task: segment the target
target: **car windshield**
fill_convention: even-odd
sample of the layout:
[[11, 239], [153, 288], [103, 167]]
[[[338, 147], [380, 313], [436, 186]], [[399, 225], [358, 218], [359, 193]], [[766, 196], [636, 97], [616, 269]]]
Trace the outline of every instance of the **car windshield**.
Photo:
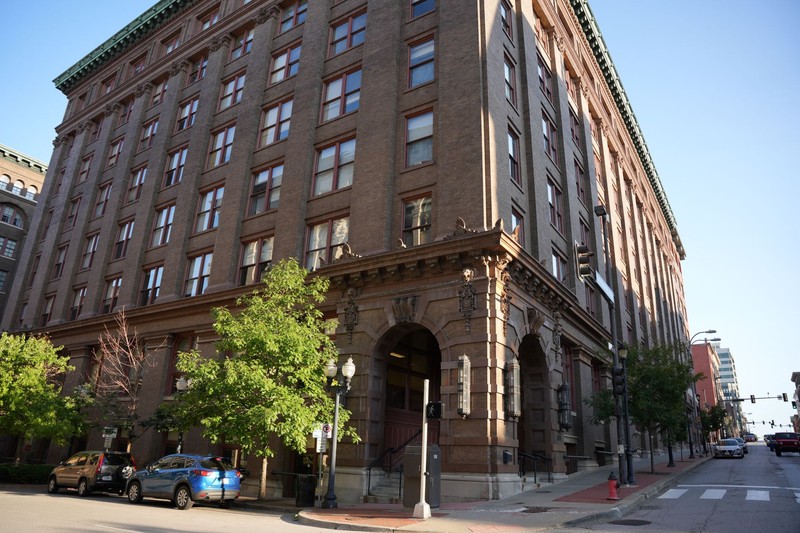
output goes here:
[[722, 446], [738, 446], [739, 444], [737, 440], [733, 439], [725, 439], [720, 442], [721, 447]]
[[235, 466], [226, 458], [215, 457], [211, 458], [206, 458], [200, 461], [201, 466], [208, 469], [212, 469], [217, 470], [221, 468], [225, 470], [233, 470]]
[[132, 463], [130, 456], [119, 454], [109, 454], [104, 457], [104, 463], [108, 465], [127, 465]]

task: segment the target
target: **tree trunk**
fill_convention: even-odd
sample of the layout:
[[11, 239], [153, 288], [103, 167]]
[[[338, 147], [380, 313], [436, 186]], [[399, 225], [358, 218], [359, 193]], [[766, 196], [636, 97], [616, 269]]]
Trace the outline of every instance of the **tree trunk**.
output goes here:
[[264, 500], [262, 499], [267, 499], [267, 481], [268, 465], [268, 461], [266, 455], [262, 459], [261, 472], [259, 485], [259, 489], [258, 498]]
[[654, 462], [653, 433], [652, 431], [648, 430], [648, 437], [650, 452], [650, 458], [651, 474], [655, 474]]

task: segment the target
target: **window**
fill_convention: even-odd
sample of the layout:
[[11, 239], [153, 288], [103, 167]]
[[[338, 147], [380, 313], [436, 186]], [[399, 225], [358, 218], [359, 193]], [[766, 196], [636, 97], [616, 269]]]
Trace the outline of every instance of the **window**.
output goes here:
[[140, 302], [142, 306], [151, 304], [155, 302], [159, 294], [163, 271], [163, 265], [159, 265], [148, 269], [144, 273], [143, 288], [141, 293]]
[[114, 259], [118, 259], [123, 258], [126, 254], [128, 245], [131, 238], [132, 238], [134, 226], [134, 221], [132, 220], [118, 224], [118, 234], [114, 249]]
[[562, 283], [566, 281], [566, 273], [567, 265], [566, 260], [557, 250], [552, 250], [551, 263], [551, 271], [558, 281], [562, 282]]
[[79, 197], [71, 200], [65, 225], [65, 230], [73, 228], [76, 224], [80, 206], [81, 201], [81, 197]]
[[585, 206], [591, 205], [589, 196], [590, 194], [588, 179], [583, 167], [577, 159], [574, 162], [574, 167], [576, 179], [576, 187], [578, 198]]
[[547, 187], [549, 210], [549, 221], [559, 232], [563, 234], [563, 220], [562, 197], [562, 192], [549, 178], [547, 182]]
[[57, 175], [55, 189], [53, 194], [58, 195], [64, 179], [66, 173], [66, 169], [62, 168], [63, 169], [60, 169]]
[[8, 272], [4, 270], [0, 270], [0, 293], [4, 293], [5, 291], [5, 286], [8, 275]]
[[435, 46], [433, 37], [426, 40], [409, 46], [409, 72], [408, 85], [410, 89], [426, 83], [433, 81], [435, 76], [434, 63], [434, 58]]
[[180, 35], [181, 34], [177, 33], [162, 41], [164, 55], [167, 55], [177, 49], [180, 44]]
[[314, 270], [320, 265], [320, 261], [325, 262], [330, 262], [336, 259], [342, 255], [342, 246], [348, 241], [349, 235], [349, 218], [344, 218], [336, 219], [312, 226], [309, 229], [306, 250], [306, 256], [305, 267], [309, 270]]
[[76, 320], [80, 314], [83, 306], [87, 291], [87, 287], [81, 287], [74, 290], [73, 299], [72, 305], [70, 309], [69, 320]]
[[134, 102], [134, 98], [130, 98], [120, 103], [120, 112], [117, 126], [125, 125], [130, 119], [132, 113]]
[[110, 93], [114, 89], [116, 81], [116, 74], [107, 78], [101, 82], [101, 92], [100, 90], [101, 95], [106, 95]]
[[151, 247], [154, 247], [164, 245], [168, 243], [171, 232], [171, 227], [173, 222], [175, 207], [176, 206], [173, 204], [157, 210], [151, 240]]
[[273, 56], [273, 62], [270, 77], [270, 84], [274, 84], [296, 75], [298, 69], [301, 50], [301, 45], [297, 44]]
[[509, 127], [507, 138], [509, 158], [509, 174], [511, 179], [516, 183], [521, 185], [520, 149], [519, 138], [517, 134]]
[[177, 122], [176, 131], [181, 131], [190, 127], [194, 124], [199, 103], [199, 98], [195, 97], [189, 101], [182, 104], [179, 109]]
[[208, 161], [208, 168], [211, 169], [226, 163], [230, 160], [235, 133], [235, 125], [227, 127], [212, 134], [212, 138]]
[[324, 98], [322, 105], [322, 121], [327, 121], [345, 114], [353, 112], [359, 108], [361, 83], [361, 70], [359, 70], [343, 75], [326, 83]]
[[590, 316], [597, 316], [596, 301], [596, 293], [593, 287], [590, 283], [584, 283], [585, 308]]
[[122, 277], [117, 277], [106, 281], [105, 294], [102, 306], [102, 313], [110, 313], [116, 306], [122, 282]]
[[13, 259], [15, 255], [15, 251], [17, 246], [17, 241], [6, 237], [0, 236], [0, 256]]
[[93, 159], [93, 154], [82, 159], [81, 164], [78, 175], [78, 183], [81, 183], [87, 180], [91, 165], [92, 157]]
[[318, 150], [314, 183], [314, 197], [338, 189], [349, 187], [352, 183], [356, 145], [356, 139], [350, 139]]
[[93, 258], [97, 249], [99, 240], [99, 233], [95, 233], [95, 234], [87, 236], [81, 263], [81, 269], [88, 269], [92, 266]]
[[224, 191], [224, 186], [221, 186], [201, 194], [200, 203], [196, 220], [195, 231], [197, 233], [215, 228], [218, 226]]
[[53, 219], [54, 209], [50, 209], [46, 214], [42, 226], [44, 228], [41, 234], [41, 240], [44, 240], [46, 237]]
[[406, 127], [406, 166], [408, 167], [423, 163], [430, 162], [433, 160], [433, 112], [427, 112], [422, 114], [407, 118]]
[[273, 237], [270, 237], [249, 242], [243, 244], [242, 259], [239, 276], [239, 285], [247, 285], [261, 282], [271, 263], [273, 251]]
[[107, 160], [107, 168], [114, 166], [118, 161], [121, 155], [124, 143], [124, 138], [120, 138], [112, 142], [110, 147], [109, 154]]
[[243, 30], [238, 34], [234, 36], [234, 43], [230, 55], [230, 59], [231, 61], [239, 58], [247, 54], [251, 51], [254, 37], [254, 28]]
[[431, 196], [426, 196], [414, 199], [404, 201], [403, 218], [403, 242], [407, 247], [425, 244], [431, 241]]
[[307, 5], [307, 0], [298, 0], [291, 3], [284, 7], [282, 13], [280, 31], [284, 32], [303, 23], [306, 19]]
[[88, 142], [91, 143], [98, 139], [102, 130], [102, 118], [97, 120], [90, 123], [90, 133]]
[[165, 79], [157, 83], [153, 91], [151, 101], [151, 107], [156, 105], [163, 101], [168, 87], [168, 78]]
[[46, 297], [39, 324], [42, 327], [46, 325], [49, 321], [51, 317], [54, 305], [55, 299], [55, 295], [51, 295]]
[[570, 131], [572, 139], [578, 148], [582, 148], [583, 145], [581, 137], [581, 124], [579, 119], [577, 115], [570, 105], [569, 113], [570, 123]]
[[2, 205], [0, 208], [0, 220], [4, 223], [12, 225], [19, 228], [23, 228], [24, 224], [24, 220], [21, 212], [14, 207], [10, 205]]
[[537, 70], [540, 89], [544, 94], [548, 101], [552, 102], [553, 93], [552, 95], [553, 80], [552, 72], [545, 62], [541, 55], [537, 55]]
[[512, 21], [513, 13], [511, 5], [505, 0], [501, 0], [499, 10], [500, 8], [500, 17], [503, 30], [509, 38], [513, 38], [513, 25]]
[[587, 223], [581, 218], [579, 220], [580, 234], [581, 244], [588, 244], [592, 243], [590, 229]]
[[246, 76], [244, 72], [223, 82], [222, 92], [219, 103], [219, 112], [241, 102], [243, 95], [245, 80]]
[[106, 183], [108, 184], [101, 185], [98, 191], [98, 195], [93, 214], [95, 218], [102, 216], [105, 212], [106, 208], [110, 198], [111, 189], [112, 183]]
[[198, 81], [205, 77], [208, 61], [208, 54], [206, 52], [192, 60], [190, 73], [187, 81], [187, 85]]
[[293, 106], [293, 100], [290, 99], [268, 108], [264, 114], [260, 139], [260, 146], [263, 147], [275, 143], [288, 137]]
[[363, 44], [365, 35], [365, 29], [367, 18], [367, 13], [362, 13], [336, 25], [332, 28], [330, 40], [329, 56], [334, 56], [356, 46]]
[[504, 63], [504, 76], [505, 94], [506, 98], [512, 105], [516, 106], [516, 83], [515, 66], [511, 59], [505, 56]]
[[211, 11], [205, 14], [198, 17], [199, 29], [201, 32], [208, 29], [219, 21], [219, 8], [216, 8]]
[[144, 166], [134, 169], [131, 174], [129, 187], [126, 199], [127, 203], [134, 202], [140, 198], [143, 185], [145, 181], [147, 170], [147, 166]]
[[516, 209], [512, 208], [511, 213], [511, 235], [520, 245], [524, 245], [524, 219], [520, 213]]
[[557, 132], [555, 125], [549, 117], [544, 112], [542, 115], [542, 129], [545, 152], [553, 162], [557, 162], [558, 158], [558, 145], [556, 136]]
[[255, 215], [269, 210], [278, 208], [280, 195], [284, 166], [282, 163], [253, 174], [253, 182], [248, 215]]
[[129, 78], [135, 77], [139, 74], [145, 70], [146, 55], [142, 55], [129, 63]]
[[435, 8], [435, 0], [410, 0], [410, 6], [411, 12], [410, 14], [411, 18], [419, 17], [420, 16], [433, 11]]
[[63, 273], [65, 263], [68, 249], [68, 245], [64, 245], [57, 249], [55, 261], [54, 261], [51, 279], [56, 279], [60, 277]]
[[157, 118], [150, 121], [144, 125], [142, 130], [140, 139], [138, 147], [138, 151], [142, 151], [152, 146], [154, 137], [156, 134], [158, 126], [158, 120]]
[[189, 297], [202, 295], [207, 288], [210, 275], [213, 253], [207, 253], [190, 259], [188, 272], [184, 290], [184, 296]]
[[188, 148], [184, 146], [168, 154], [167, 168], [164, 179], [164, 188], [174, 185], [181, 182], [187, 157]]

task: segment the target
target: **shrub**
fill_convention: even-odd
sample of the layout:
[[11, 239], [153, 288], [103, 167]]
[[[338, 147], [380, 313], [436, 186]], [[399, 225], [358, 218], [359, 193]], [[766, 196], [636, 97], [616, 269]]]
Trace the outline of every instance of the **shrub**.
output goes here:
[[32, 484], [46, 484], [48, 476], [54, 467], [53, 465], [44, 465], [22, 464], [18, 465], [10, 464], [2, 464], [0, 467], [0, 482], [5, 483]]

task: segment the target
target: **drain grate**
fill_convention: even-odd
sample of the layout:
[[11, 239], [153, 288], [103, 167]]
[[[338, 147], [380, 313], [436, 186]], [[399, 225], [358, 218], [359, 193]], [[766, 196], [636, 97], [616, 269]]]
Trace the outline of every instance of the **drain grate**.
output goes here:
[[637, 519], [621, 519], [617, 520], [609, 521], [608, 524], [616, 525], [635, 526], [640, 526], [649, 525], [653, 523], [645, 520]]
[[524, 511], [522, 512], [529, 513], [542, 513], [547, 512], [551, 509], [550, 508], [542, 507], [526, 507]]

